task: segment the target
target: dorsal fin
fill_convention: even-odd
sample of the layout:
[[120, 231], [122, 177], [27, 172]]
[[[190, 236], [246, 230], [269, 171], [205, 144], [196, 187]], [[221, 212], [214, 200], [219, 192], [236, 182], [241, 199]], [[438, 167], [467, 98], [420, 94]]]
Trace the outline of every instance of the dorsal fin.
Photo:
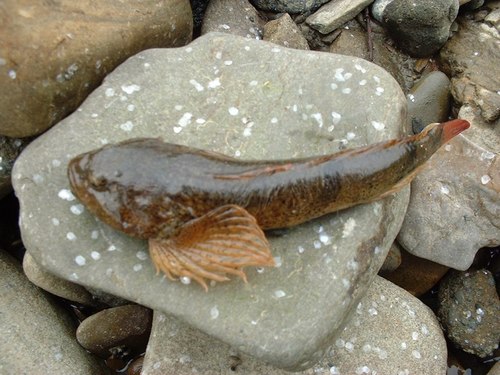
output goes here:
[[263, 167], [253, 169], [245, 172], [239, 173], [218, 174], [214, 176], [215, 179], [232, 180], [245, 179], [249, 179], [254, 178], [260, 176], [269, 176], [277, 173], [289, 171], [293, 168], [294, 164], [290, 163], [285, 163], [287, 164], [282, 164], [270, 165]]

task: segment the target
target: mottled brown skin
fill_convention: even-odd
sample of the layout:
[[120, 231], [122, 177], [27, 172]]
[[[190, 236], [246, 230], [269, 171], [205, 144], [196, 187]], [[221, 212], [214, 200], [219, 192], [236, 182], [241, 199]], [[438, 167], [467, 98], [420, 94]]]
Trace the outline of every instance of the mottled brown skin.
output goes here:
[[431, 124], [420, 134], [399, 140], [394, 140], [325, 156], [289, 160], [267, 161], [248, 161], [235, 159], [221, 154], [163, 142], [158, 139], [135, 139], [112, 145], [76, 157], [69, 163], [68, 172], [72, 190], [88, 209], [106, 223], [132, 236], [147, 239], [160, 239], [176, 236], [183, 224], [221, 206], [232, 205], [244, 208], [257, 222], [262, 229], [289, 227], [338, 210], [362, 203], [370, 202], [396, 191], [410, 181], [417, 170], [444, 143], [470, 125], [464, 120], [454, 120], [443, 124]]

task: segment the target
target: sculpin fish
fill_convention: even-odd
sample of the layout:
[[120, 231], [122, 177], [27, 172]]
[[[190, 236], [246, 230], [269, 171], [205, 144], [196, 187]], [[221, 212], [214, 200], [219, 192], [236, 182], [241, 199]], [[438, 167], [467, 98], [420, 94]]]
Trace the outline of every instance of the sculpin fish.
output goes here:
[[206, 280], [226, 281], [228, 274], [239, 275], [246, 283], [246, 276], [242, 268], [248, 266], [273, 266], [274, 261], [263, 230], [288, 227], [302, 223], [325, 214], [382, 198], [398, 190], [411, 181], [423, 164], [446, 142], [470, 126], [466, 120], [453, 120], [445, 123], [429, 124], [420, 134], [327, 155], [297, 159], [257, 161], [236, 159], [222, 154], [164, 142], [159, 139], [132, 139], [77, 156], [69, 162], [68, 173], [71, 189], [93, 214], [112, 227], [129, 235], [148, 240], [151, 258], [158, 272], [162, 271], [172, 280], [185, 277], [195, 280], [207, 290]]

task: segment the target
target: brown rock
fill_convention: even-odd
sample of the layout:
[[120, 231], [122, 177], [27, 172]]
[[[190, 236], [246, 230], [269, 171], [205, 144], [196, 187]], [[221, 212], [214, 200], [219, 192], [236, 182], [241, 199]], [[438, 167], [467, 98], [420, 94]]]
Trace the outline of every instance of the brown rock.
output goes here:
[[386, 273], [382, 274], [383, 277], [404, 289], [415, 296], [421, 296], [432, 288], [445, 274], [449, 268], [425, 259], [417, 257], [401, 249], [401, 253], [402, 261], [400, 266], [394, 271], [390, 273]]
[[108, 358], [111, 355], [117, 355], [118, 351], [138, 355], [145, 351], [151, 329], [152, 319], [152, 311], [140, 305], [126, 305], [107, 309], [93, 315], [83, 321], [78, 328], [76, 333], [76, 337], [79, 343], [88, 350], [104, 358]]
[[192, 21], [190, 5], [187, 0], [164, 0], [130, 1], [125, 4], [110, 0], [95, 2], [89, 0], [75, 1], [66, 0], [41, 2], [4, 0], [0, 10], [0, 103], [0, 134], [12, 137], [25, 137], [42, 132], [75, 110], [92, 90], [97, 87], [105, 76], [128, 57], [146, 48], [179, 46], [190, 42], [192, 33]]
[[298, 27], [287, 13], [277, 19], [270, 21], [264, 26], [264, 40], [287, 47], [292, 48], [305, 50], [309, 50], [309, 46], [305, 38]]

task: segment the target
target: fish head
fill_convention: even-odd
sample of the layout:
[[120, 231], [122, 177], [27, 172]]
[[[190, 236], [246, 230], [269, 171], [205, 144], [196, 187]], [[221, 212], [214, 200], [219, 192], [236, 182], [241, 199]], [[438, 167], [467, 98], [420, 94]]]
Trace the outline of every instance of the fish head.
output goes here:
[[122, 229], [120, 206], [121, 196], [124, 190], [123, 182], [119, 178], [123, 176], [123, 172], [125, 165], [124, 160], [115, 153], [113, 146], [108, 146], [98, 150], [85, 153], [75, 157], [68, 163], [68, 177], [71, 189], [75, 195], [87, 208], [92, 213], [103, 221], [118, 229]]
[[100, 149], [88, 152], [77, 156], [71, 160], [68, 166], [68, 177], [72, 191], [91, 213], [107, 224], [130, 235], [142, 238], [148, 238], [152, 236], [167, 235], [184, 222], [193, 218], [190, 208], [175, 198], [177, 191], [176, 183], [170, 183], [175, 187], [167, 192], [164, 188], [165, 184], [177, 180], [166, 173], [158, 173], [160, 165], [166, 165], [166, 159], [163, 154], [159, 154], [156, 150], [162, 144], [158, 139], [134, 139], [111, 145], [106, 145]]

